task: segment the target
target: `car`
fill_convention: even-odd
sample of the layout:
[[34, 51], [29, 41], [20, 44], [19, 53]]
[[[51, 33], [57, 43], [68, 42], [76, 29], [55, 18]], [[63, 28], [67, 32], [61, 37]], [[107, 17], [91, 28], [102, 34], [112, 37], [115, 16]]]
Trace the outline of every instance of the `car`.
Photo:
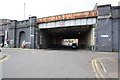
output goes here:
[[72, 48], [75, 49], [77, 48], [77, 44], [76, 43], [72, 43]]

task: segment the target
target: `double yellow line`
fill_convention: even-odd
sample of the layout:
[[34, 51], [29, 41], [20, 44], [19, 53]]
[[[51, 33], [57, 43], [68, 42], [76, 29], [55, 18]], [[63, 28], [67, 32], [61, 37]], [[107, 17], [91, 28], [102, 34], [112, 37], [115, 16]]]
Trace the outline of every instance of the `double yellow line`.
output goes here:
[[96, 78], [106, 78], [104, 76], [100, 71], [100, 64], [99, 66], [97, 62], [98, 60], [109, 59], [115, 59], [117, 58], [109, 57], [105, 57], [101, 58], [96, 58], [92, 60], [92, 65], [94, 72], [96, 76]]
[[92, 62], [92, 66], [96, 76], [96, 78], [104, 78], [103, 74], [100, 72], [99, 65], [97, 63], [97, 59], [93, 59]]
[[11, 57], [11, 56], [7, 54], [2, 53], [0, 53], [5, 55], [4, 58], [3, 57], [0, 61], [0, 63], [7, 60], [7, 59]]
[[107, 54], [118, 54], [118, 52], [98, 52], [96, 53]]

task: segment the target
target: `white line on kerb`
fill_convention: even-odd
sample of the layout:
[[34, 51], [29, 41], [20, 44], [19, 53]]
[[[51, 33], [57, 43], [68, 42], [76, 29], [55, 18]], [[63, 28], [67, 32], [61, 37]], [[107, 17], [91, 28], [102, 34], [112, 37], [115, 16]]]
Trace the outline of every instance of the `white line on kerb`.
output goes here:
[[102, 68], [106, 74], [106, 72], [107, 72], [102, 62], [99, 60], [100, 64], [101, 64]]

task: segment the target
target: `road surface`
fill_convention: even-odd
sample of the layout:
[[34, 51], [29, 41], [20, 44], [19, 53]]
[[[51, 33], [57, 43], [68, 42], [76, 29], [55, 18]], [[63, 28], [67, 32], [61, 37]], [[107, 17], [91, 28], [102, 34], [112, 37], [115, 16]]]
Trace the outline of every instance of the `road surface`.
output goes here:
[[[95, 73], [92, 63], [92, 59], [93, 60], [97, 58], [104, 58], [108, 57], [117, 59], [114, 61], [111, 58], [109, 62], [108, 59], [100, 60], [107, 71], [108, 72], [112, 71], [111, 74], [103, 71], [102, 67], [99, 67], [100, 72], [106, 77], [109, 78], [114, 77], [112, 78], [117, 78], [118, 76], [118, 64], [117, 60], [118, 54], [112, 54], [101, 52], [96, 52], [84, 50], [57, 50], [43, 49], [37, 50], [31, 49], [22, 49], [4, 48], [3, 47], [2, 52], [11, 56], [11, 57], [7, 59], [8, 60], [2, 62], [2, 77], [5, 78], [96, 78], [96, 74], [98, 73]], [[113, 64], [114, 64], [114, 69], [113, 67], [111, 71], [111, 67], [109, 67]], [[100, 63], [98, 62], [96, 63], [100, 65]], [[110, 75], [114, 73], [114, 76]], [[112, 64], [111, 65], [107, 65], [110, 63]], [[109, 74], [109, 76], [107, 75], [105, 74]], [[114, 63], [111, 63], [111, 62], [112, 61]]]

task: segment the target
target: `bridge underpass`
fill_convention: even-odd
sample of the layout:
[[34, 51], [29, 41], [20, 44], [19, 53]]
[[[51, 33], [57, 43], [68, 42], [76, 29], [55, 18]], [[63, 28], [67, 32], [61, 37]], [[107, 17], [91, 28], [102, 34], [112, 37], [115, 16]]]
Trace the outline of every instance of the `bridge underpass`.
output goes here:
[[[97, 12], [95, 11], [87, 11], [85, 12], [73, 13], [60, 15], [47, 17], [37, 19], [37, 23], [40, 30], [40, 47], [43, 48], [59, 48], [72, 47], [70, 46], [73, 41], [73, 44], [76, 40], [78, 48], [88, 49], [92, 49], [93, 50], [94, 45], [95, 47], [94, 32], [94, 27], [97, 25], [95, 25], [97, 22]], [[66, 45], [67, 44], [69, 45]]]
[[92, 26], [94, 25], [87, 25], [85, 26], [76, 26], [72, 27], [74, 26], [69, 27], [55, 28], [40, 29], [40, 42], [41, 48], [71, 48], [71, 46], [66, 46], [62, 44], [62, 41], [65, 39], [77, 39], [78, 41], [78, 48], [81, 49], [92, 49], [92, 48], [94, 44], [93, 35], [94, 37], [94, 31]]

